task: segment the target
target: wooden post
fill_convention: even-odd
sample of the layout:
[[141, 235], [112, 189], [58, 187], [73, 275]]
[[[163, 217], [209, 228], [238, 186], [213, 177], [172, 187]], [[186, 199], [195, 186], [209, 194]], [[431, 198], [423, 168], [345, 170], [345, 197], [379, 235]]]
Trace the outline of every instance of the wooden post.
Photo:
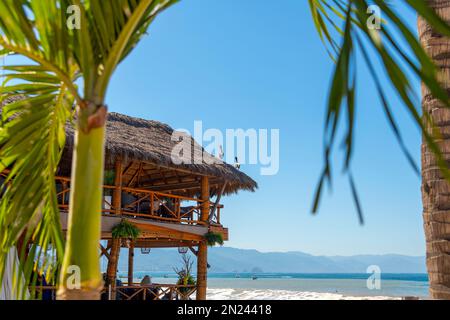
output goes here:
[[120, 250], [120, 247], [121, 239], [112, 239], [112, 241], [110, 255], [108, 263], [107, 272], [107, 278], [106, 287], [111, 286], [111, 300], [115, 300], [116, 298], [116, 283], [117, 269]]
[[203, 222], [207, 222], [209, 218], [209, 214], [210, 204], [209, 200], [210, 196], [209, 180], [208, 177], [202, 177], [201, 184], [201, 199], [203, 202], [201, 208], [201, 221]]
[[[198, 249], [197, 260], [197, 289], [196, 300], [206, 300], [207, 280], [207, 244], [205, 240], [204, 240], [199, 243]], [[201, 184], [201, 200], [205, 201], [201, 204], [201, 221], [207, 223], [209, 218], [209, 200], [210, 194], [208, 177], [202, 177]]]
[[[121, 239], [112, 239], [112, 244], [110, 253], [110, 257], [108, 262], [107, 273], [107, 285], [111, 285], [111, 299], [114, 300], [116, 299], [116, 280], [118, 263], [121, 243]], [[115, 214], [121, 214], [121, 204], [122, 170], [122, 162], [120, 158], [117, 158], [115, 164], [115, 186], [113, 196], [113, 205]]]
[[134, 275], [133, 276], [134, 268], [134, 240], [132, 240], [130, 244], [130, 246], [128, 250], [128, 284], [129, 286], [133, 285], [133, 281]]

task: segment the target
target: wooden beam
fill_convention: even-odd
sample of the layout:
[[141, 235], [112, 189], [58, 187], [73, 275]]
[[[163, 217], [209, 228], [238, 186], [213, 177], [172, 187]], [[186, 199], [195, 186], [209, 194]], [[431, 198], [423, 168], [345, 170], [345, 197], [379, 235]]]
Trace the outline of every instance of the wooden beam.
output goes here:
[[208, 175], [199, 173], [194, 170], [195, 171], [187, 170], [189, 169], [176, 168], [159, 164], [155, 164], [150, 162], [145, 162], [145, 163], [153, 165], [157, 167], [158, 168], [164, 168], [169, 170], [173, 170], [184, 173], [190, 174], [207, 177], [213, 177], [212, 175]]
[[133, 166], [134, 162], [132, 161], [131, 160], [127, 167], [123, 170], [122, 175], [126, 175], [127, 174], [129, 169]]
[[100, 248], [102, 253], [101, 256], [105, 255], [105, 256], [109, 261], [110, 257], [110, 254], [108, 253], [108, 249], [103, 247], [100, 243]]
[[[202, 241], [203, 236], [185, 231], [172, 229], [171, 230], [170, 225], [177, 225], [172, 223], [167, 224], [167, 227], [164, 227], [164, 224], [160, 224], [140, 223], [133, 221], [132, 223], [136, 225], [140, 230], [146, 234], [152, 235], [152, 237], [170, 238], [173, 239], [189, 241]], [[187, 229], [190, 226], [186, 226]]]
[[140, 174], [142, 166], [142, 163], [139, 163], [139, 166], [135, 173], [133, 175], [129, 182], [128, 181], [127, 187], [130, 187], [138, 175]]
[[166, 191], [171, 191], [189, 189], [196, 189], [200, 188], [198, 182], [188, 182], [186, 183], [166, 184], [158, 186], [147, 186], [145, 187], [149, 190], [157, 192]]
[[201, 220], [205, 222], [207, 222], [209, 217], [209, 212], [210, 202], [209, 204], [210, 197], [210, 193], [209, 178], [207, 177], [202, 177], [201, 182], [201, 200], [203, 200], [201, 210]]
[[215, 213], [220, 202], [221, 198], [222, 195], [225, 190], [227, 184], [226, 181], [223, 185], [216, 198], [216, 200], [212, 209], [209, 215], [208, 221], [211, 222], [214, 217]]
[[136, 241], [132, 240], [128, 249], [128, 285], [130, 285], [133, 283], [134, 273], [134, 252], [135, 242]]
[[198, 241], [187, 241], [185, 240], [181, 241], [177, 239], [149, 238], [147, 239], [138, 239], [136, 240], [134, 245], [135, 249], [144, 247], [145, 248], [171, 248], [198, 246]]

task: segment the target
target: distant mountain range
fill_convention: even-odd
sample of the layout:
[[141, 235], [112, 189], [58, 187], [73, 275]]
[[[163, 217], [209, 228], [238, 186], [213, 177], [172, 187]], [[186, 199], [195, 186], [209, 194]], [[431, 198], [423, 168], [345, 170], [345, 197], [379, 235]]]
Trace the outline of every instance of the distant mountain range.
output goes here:
[[[418, 257], [393, 254], [381, 255], [330, 256], [316, 256], [300, 252], [260, 252], [256, 250], [241, 249], [226, 247], [215, 247], [208, 250], [208, 261], [211, 266], [208, 272], [249, 272], [256, 273], [265, 272], [270, 273], [274, 272], [279, 273], [366, 273], [367, 267], [371, 265], [378, 265], [383, 273], [426, 273], [425, 257]], [[141, 254], [139, 249], [135, 249], [134, 271], [172, 272], [174, 267], [181, 267], [181, 257], [176, 249], [152, 249], [151, 253], [147, 255]], [[128, 250], [122, 248], [119, 263], [119, 272], [127, 271]], [[194, 257], [194, 270], [196, 261]]]

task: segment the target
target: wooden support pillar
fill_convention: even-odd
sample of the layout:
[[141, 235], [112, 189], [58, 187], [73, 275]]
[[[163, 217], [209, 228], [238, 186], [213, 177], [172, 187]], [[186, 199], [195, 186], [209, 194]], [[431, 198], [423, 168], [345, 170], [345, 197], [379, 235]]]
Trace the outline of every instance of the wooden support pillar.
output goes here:
[[210, 201], [209, 203], [210, 193], [209, 181], [208, 177], [202, 177], [201, 182], [201, 199], [203, 202], [201, 208], [201, 221], [206, 222], [208, 221], [209, 217], [209, 213]]
[[206, 300], [207, 284], [207, 245], [206, 241], [200, 242], [198, 247], [197, 264], [197, 287], [196, 300]]
[[110, 254], [108, 262], [107, 272], [106, 287], [107, 291], [109, 288], [110, 285], [111, 287], [111, 300], [115, 300], [116, 298], [116, 283], [117, 269], [120, 251], [120, 247], [121, 239], [112, 239]]
[[[197, 289], [196, 300], [206, 300], [207, 280], [207, 244], [205, 240], [204, 240], [199, 243], [198, 249], [197, 260]], [[210, 195], [209, 182], [208, 177], [202, 177], [201, 184], [201, 200], [203, 200], [201, 208], [201, 221], [208, 223], [209, 217], [209, 199]]]
[[133, 239], [130, 244], [130, 246], [128, 250], [128, 286], [133, 285], [134, 271], [134, 248], [135, 244]]
[[[107, 273], [107, 279], [106, 284], [108, 290], [108, 286], [111, 286], [111, 299], [114, 300], [116, 299], [116, 280], [118, 264], [119, 257], [120, 251], [121, 239], [112, 239], [111, 249], [110, 253], [110, 257], [108, 262]], [[122, 176], [122, 162], [120, 158], [117, 158], [115, 164], [115, 180], [114, 184], [115, 186], [113, 196], [113, 206], [115, 214], [120, 214], [121, 210]]]

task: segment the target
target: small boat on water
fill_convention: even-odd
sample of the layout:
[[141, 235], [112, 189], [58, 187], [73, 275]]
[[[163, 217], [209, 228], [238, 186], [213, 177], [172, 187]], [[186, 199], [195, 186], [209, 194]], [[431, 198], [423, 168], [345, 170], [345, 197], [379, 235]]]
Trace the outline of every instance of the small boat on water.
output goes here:
[[167, 278], [168, 278], [170, 277], [166, 274], [162, 277]]

